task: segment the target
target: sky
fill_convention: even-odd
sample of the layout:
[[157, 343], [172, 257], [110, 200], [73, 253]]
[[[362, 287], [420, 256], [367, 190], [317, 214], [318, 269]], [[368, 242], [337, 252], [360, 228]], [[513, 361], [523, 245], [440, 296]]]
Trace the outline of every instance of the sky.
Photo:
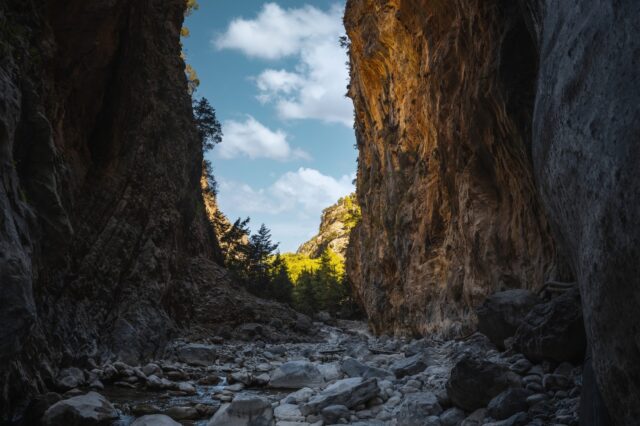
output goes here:
[[293, 251], [317, 232], [322, 210], [354, 190], [356, 156], [352, 101], [344, 96], [348, 82], [347, 57], [338, 40], [344, 33], [342, 22], [344, 1], [324, 1], [279, 0], [274, 2], [251, 0], [199, 0], [200, 8], [188, 17], [185, 23], [191, 35], [182, 40], [188, 63], [194, 67], [201, 83], [194, 97], [206, 97], [215, 108], [217, 117], [222, 124], [223, 140], [207, 157], [211, 162], [218, 185], [218, 201], [221, 209], [232, 221], [239, 217], [251, 217], [251, 228], [255, 232], [262, 222], [272, 231], [273, 240], [280, 243], [280, 252]]

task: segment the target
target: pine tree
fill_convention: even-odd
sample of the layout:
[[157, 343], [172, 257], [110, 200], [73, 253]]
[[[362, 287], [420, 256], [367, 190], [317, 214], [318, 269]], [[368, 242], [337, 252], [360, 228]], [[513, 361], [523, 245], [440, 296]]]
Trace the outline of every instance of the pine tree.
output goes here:
[[263, 223], [257, 233], [250, 236], [248, 248], [248, 288], [258, 295], [265, 295], [269, 284], [269, 260], [273, 253], [277, 248], [279, 244], [271, 242], [271, 234], [269, 229]]
[[318, 311], [318, 302], [317, 287], [316, 274], [310, 271], [304, 270], [300, 275], [297, 282], [294, 293], [294, 305], [297, 310], [306, 314], [310, 315]]
[[243, 220], [239, 218], [235, 221], [228, 231], [221, 236], [220, 240], [223, 247], [226, 247], [225, 260], [225, 265], [241, 278], [245, 278], [248, 269], [249, 247], [249, 242], [248, 237], [250, 233], [248, 226], [250, 220], [248, 217]]
[[283, 303], [292, 304], [293, 300], [293, 285], [286, 265], [279, 252], [277, 253], [270, 266], [270, 272], [269, 287], [267, 293], [268, 297]]
[[193, 112], [194, 118], [203, 147], [203, 151], [211, 150], [214, 146], [222, 141], [222, 137], [223, 135], [221, 125], [216, 116], [215, 111], [207, 99], [204, 97], [198, 100], [193, 99]]

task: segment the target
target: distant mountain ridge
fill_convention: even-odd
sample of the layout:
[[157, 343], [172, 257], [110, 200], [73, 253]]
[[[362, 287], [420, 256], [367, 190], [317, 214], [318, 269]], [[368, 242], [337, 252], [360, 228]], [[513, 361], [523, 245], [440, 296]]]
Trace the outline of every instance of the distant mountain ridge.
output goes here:
[[327, 247], [344, 258], [349, 241], [349, 236], [351, 231], [361, 218], [360, 208], [356, 201], [355, 192], [339, 199], [336, 203], [323, 210], [318, 234], [313, 237], [298, 248], [297, 254], [303, 254], [313, 258], [318, 258]]

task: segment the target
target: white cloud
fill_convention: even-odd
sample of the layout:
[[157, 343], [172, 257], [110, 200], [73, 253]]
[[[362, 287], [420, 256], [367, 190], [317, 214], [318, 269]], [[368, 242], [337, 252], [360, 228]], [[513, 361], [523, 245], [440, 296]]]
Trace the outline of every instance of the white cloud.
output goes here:
[[309, 5], [299, 8], [284, 9], [274, 3], [266, 3], [255, 19], [250, 20], [239, 18], [232, 21], [225, 32], [213, 40], [217, 49], [233, 49], [238, 50], [248, 56], [270, 60], [292, 57], [298, 60], [294, 70], [285, 70], [265, 69], [256, 79], [260, 101], [273, 103], [282, 119], [317, 119], [327, 122], [335, 122], [350, 126], [353, 122], [353, 109], [351, 101], [344, 96], [348, 82], [347, 57], [345, 52], [338, 44], [338, 39], [344, 32], [342, 24], [343, 7], [336, 5], [325, 12]]
[[280, 214], [286, 212], [293, 212], [302, 216], [319, 217], [322, 210], [335, 202], [341, 197], [353, 192], [354, 188], [352, 181], [354, 176], [345, 175], [337, 179], [323, 174], [317, 170], [302, 167], [294, 172], [288, 172], [279, 177], [273, 184], [265, 188], [255, 189], [248, 185], [231, 181], [223, 180], [219, 181], [219, 200], [223, 206], [233, 206], [233, 210], [241, 214], [263, 213], [272, 214]]
[[220, 145], [217, 151], [220, 157], [227, 159], [246, 156], [252, 159], [259, 158], [269, 158], [283, 161], [295, 158], [309, 159], [308, 153], [301, 150], [291, 148], [288, 142], [286, 133], [281, 130], [271, 130], [251, 116], [247, 116], [247, 119], [243, 122], [231, 120], [225, 121], [223, 125], [224, 140]]

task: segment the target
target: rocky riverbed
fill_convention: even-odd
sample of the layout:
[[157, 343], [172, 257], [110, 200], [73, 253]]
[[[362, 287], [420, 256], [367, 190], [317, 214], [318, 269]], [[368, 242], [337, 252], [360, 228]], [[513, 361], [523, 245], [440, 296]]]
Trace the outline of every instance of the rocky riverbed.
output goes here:
[[40, 397], [29, 411], [46, 425], [75, 424], [99, 424], [125, 426], [180, 425], [201, 425], [292, 426], [341, 424], [364, 425], [431, 425], [435, 426], [472, 425], [576, 425], [581, 385], [581, 367], [564, 362], [542, 362], [536, 365], [511, 348], [501, 351], [482, 334], [476, 333], [464, 339], [443, 341], [432, 338], [414, 340], [372, 336], [362, 322], [328, 320], [314, 323], [316, 342], [273, 344], [257, 339], [251, 342], [228, 341], [218, 337], [196, 342], [175, 340], [166, 351], [163, 359], [140, 366], [132, 366], [117, 362], [86, 370], [71, 368], [60, 371], [57, 387], [69, 389], [63, 394], [49, 393]]

